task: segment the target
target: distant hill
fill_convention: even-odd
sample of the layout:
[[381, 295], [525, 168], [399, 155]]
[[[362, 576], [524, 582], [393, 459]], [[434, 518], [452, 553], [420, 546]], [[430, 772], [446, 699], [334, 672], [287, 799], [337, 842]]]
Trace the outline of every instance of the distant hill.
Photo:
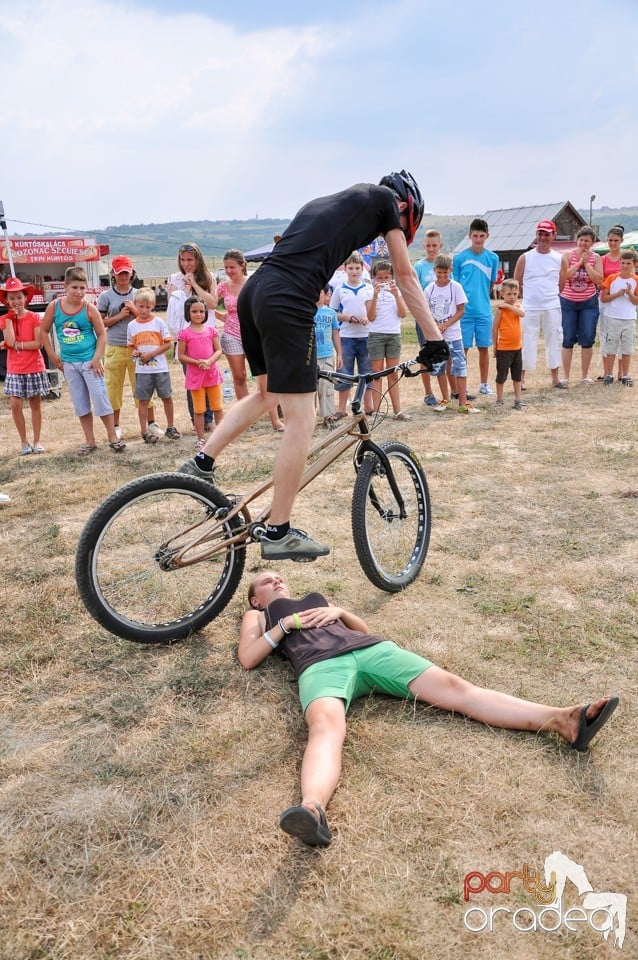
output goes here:
[[[226, 250], [233, 247], [246, 251], [272, 242], [273, 236], [285, 232], [289, 219], [261, 219], [213, 221], [207, 220], [110, 226], [102, 230], [88, 230], [83, 233], [95, 237], [98, 242], [134, 256], [173, 256], [180, 245], [188, 241], [198, 243], [206, 256], [220, 259]], [[438, 229], [441, 233], [446, 251], [451, 251], [465, 234], [473, 217], [483, 215], [479, 212], [460, 215], [426, 215], [412, 247], [414, 259], [420, 256], [425, 229]], [[611, 225], [622, 223], [626, 231], [638, 229], [638, 205], [618, 208], [602, 207], [593, 211], [593, 223], [603, 239]], [[580, 209], [581, 215], [588, 221], [589, 210]]]

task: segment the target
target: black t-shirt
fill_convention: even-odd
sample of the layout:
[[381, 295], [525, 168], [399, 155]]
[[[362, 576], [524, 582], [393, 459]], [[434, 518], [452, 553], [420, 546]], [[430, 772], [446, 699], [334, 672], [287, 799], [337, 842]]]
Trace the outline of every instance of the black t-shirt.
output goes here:
[[[298, 630], [294, 629], [279, 643], [279, 649], [292, 664], [296, 679], [312, 664], [337, 657], [342, 654], [374, 645], [383, 641], [382, 637], [353, 630], [347, 627], [340, 619], [325, 626]], [[267, 629], [271, 629], [279, 619], [286, 617], [295, 612], [329, 605], [325, 597], [318, 593], [311, 593], [299, 600], [278, 597], [268, 607], [266, 611]]]
[[401, 229], [400, 216], [396, 197], [388, 187], [369, 184], [358, 184], [343, 191], [313, 200], [300, 209], [271, 253], [260, 269], [285, 276], [288, 286], [298, 288], [306, 298], [310, 294], [314, 301], [335, 271], [353, 251], [372, 242], [376, 238], [395, 228]]

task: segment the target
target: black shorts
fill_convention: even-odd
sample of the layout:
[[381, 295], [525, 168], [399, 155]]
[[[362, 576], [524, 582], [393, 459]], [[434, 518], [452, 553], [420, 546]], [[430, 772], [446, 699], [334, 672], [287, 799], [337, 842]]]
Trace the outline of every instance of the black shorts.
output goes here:
[[518, 382], [522, 380], [522, 350], [496, 350], [496, 364], [497, 370], [496, 383], [503, 384], [506, 380], [509, 372], [512, 380]]
[[270, 392], [285, 394], [315, 393], [317, 386], [317, 367], [314, 317], [317, 307], [311, 298], [302, 296], [291, 288], [286, 278], [260, 267], [243, 287], [238, 300], [238, 311], [243, 346], [253, 376], [267, 374], [267, 387]]

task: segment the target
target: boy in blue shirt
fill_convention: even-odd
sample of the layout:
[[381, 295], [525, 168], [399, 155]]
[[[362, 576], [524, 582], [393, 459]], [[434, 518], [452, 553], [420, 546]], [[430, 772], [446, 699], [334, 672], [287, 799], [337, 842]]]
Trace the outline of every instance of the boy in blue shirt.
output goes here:
[[[341, 344], [339, 330], [339, 322], [335, 310], [329, 306], [330, 294], [330, 288], [326, 285], [321, 292], [317, 304], [317, 311], [314, 318], [317, 364], [319, 370], [328, 370], [334, 373], [336, 353], [336, 367], [342, 366]], [[330, 427], [335, 420], [334, 393], [334, 385], [325, 379], [318, 379], [317, 388], [319, 407], [319, 414], [325, 427]]]
[[491, 307], [491, 292], [497, 277], [499, 262], [497, 255], [484, 247], [489, 234], [488, 225], [484, 219], [476, 218], [471, 222], [469, 230], [470, 247], [456, 255], [453, 262], [453, 278], [461, 284], [468, 298], [465, 313], [461, 321], [464, 348], [466, 353], [475, 343], [479, 353], [480, 386], [479, 393], [486, 395], [494, 394], [488, 382], [489, 374], [489, 349], [492, 343], [492, 329], [493, 319]]

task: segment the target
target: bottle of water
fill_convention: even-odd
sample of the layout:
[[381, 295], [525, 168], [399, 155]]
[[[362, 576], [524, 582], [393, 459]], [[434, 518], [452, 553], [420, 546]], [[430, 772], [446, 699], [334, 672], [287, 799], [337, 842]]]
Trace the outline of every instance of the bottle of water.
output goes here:
[[232, 377], [228, 368], [225, 368], [223, 372], [222, 394], [224, 402], [232, 402], [234, 399], [234, 391]]

